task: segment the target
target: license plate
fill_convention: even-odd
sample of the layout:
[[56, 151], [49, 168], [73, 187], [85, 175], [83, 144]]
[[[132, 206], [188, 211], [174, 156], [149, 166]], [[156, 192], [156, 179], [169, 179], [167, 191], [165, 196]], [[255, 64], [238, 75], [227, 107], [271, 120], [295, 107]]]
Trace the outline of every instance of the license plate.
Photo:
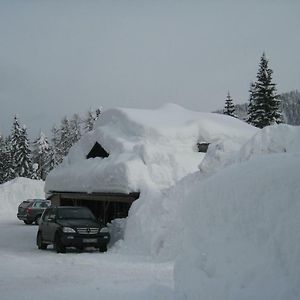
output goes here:
[[83, 239], [83, 241], [82, 239], [83, 243], [97, 243], [97, 239]]

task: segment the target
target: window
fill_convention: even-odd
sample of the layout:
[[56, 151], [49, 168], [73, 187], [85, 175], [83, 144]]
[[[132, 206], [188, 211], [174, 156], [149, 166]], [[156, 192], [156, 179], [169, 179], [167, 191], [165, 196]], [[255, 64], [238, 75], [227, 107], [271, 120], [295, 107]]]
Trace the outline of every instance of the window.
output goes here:
[[109, 156], [109, 153], [97, 142], [96, 142], [93, 147], [88, 154], [86, 158], [89, 159], [89, 158], [93, 158], [97, 157], [104, 158]]
[[201, 152], [206, 153], [208, 149], [209, 145], [209, 143], [197, 143], [198, 151], [199, 152]]

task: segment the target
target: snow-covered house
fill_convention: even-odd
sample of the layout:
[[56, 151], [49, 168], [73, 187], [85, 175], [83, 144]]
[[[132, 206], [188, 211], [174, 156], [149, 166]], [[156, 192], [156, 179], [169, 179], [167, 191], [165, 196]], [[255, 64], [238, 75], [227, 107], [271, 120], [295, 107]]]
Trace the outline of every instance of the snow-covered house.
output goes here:
[[109, 221], [119, 216], [127, 216], [131, 204], [138, 198], [140, 194], [150, 189], [162, 190], [171, 186], [188, 174], [198, 171], [198, 167], [205, 155], [205, 151], [208, 145], [227, 140], [241, 144], [250, 138], [257, 131], [253, 127], [237, 119], [223, 115], [212, 113], [203, 113], [187, 110], [175, 104], [168, 104], [156, 110], [116, 108], [107, 110], [103, 113], [97, 122], [94, 130], [83, 136], [70, 150], [63, 163], [54, 169], [46, 178], [45, 192], [55, 205], [85, 205], [91, 208], [97, 216]]

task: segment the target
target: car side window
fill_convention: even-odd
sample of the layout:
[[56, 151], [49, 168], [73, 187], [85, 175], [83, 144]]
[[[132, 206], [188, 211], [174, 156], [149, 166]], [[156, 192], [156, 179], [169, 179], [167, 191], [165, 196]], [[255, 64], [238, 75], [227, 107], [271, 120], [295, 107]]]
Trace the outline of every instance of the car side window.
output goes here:
[[34, 207], [39, 208], [44, 208], [48, 207], [47, 203], [45, 202], [36, 202], [34, 205]]

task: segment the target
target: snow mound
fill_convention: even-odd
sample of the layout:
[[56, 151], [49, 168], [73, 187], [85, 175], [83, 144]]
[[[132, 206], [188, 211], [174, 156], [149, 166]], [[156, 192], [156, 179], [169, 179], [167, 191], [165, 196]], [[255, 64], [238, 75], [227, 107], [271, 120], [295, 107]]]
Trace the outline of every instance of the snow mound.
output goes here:
[[34, 180], [26, 178], [20, 177], [0, 185], [0, 217], [3, 221], [3, 219], [15, 219], [17, 214], [18, 206], [21, 202], [27, 199], [36, 198], [45, 198], [44, 187], [44, 182], [39, 180]]
[[[159, 190], [167, 188], [173, 185], [188, 174], [196, 172], [205, 154], [197, 151], [197, 142], [213, 143], [229, 139], [240, 145], [256, 133], [257, 129], [237, 119], [223, 115], [210, 113], [202, 113], [188, 110], [174, 104], [168, 104], [158, 109], [152, 110], [117, 108], [105, 111], [96, 123], [95, 130], [83, 136], [81, 140], [71, 148], [69, 153], [61, 165], [51, 172], [46, 179], [46, 192], [55, 191], [94, 192], [136, 192], [151, 188]], [[85, 158], [97, 141], [109, 153], [109, 157], [103, 158], [93, 158], [87, 159]]]
[[286, 299], [293, 300], [300, 299], [300, 269], [299, 265], [300, 249], [300, 205], [299, 196], [300, 192], [299, 177], [300, 153], [283, 153], [264, 156], [258, 156], [247, 162], [235, 164], [200, 182], [188, 193], [186, 205], [182, 208], [181, 217], [184, 223], [183, 252], [175, 265], [175, 285], [178, 299], [194, 300], [199, 299], [229, 300], [268, 299], [277, 300]]
[[[244, 150], [239, 150], [252, 146], [251, 153], [258, 153], [248, 157], [249, 162], [258, 157], [266, 158], [271, 157], [276, 154], [277, 149], [288, 149], [282, 152], [283, 158], [291, 154], [291, 161], [294, 155], [300, 153], [300, 147], [296, 148], [300, 127], [294, 127], [286, 125], [280, 125], [267, 128], [259, 132], [242, 146], [230, 139], [214, 143], [210, 146], [206, 155], [200, 166], [200, 171], [187, 176], [180, 181], [175, 186], [165, 190], [152, 190], [144, 191], [139, 200], [132, 205], [126, 224], [124, 240], [120, 245], [121, 251], [144, 253], [160, 259], [173, 259], [184, 250], [185, 246], [183, 242], [183, 233], [186, 226], [183, 220], [182, 212], [191, 200], [190, 190], [195, 188], [208, 178], [216, 176], [222, 169], [226, 169], [233, 165], [242, 166], [243, 156]], [[263, 152], [259, 151], [261, 144], [253, 142], [263, 135], [265, 143], [268, 144], [268, 152]], [[223, 194], [223, 186], [216, 179], [212, 192]], [[235, 191], [237, 183], [232, 182], [231, 188]], [[241, 177], [245, 182], [248, 179], [241, 173]], [[277, 138], [278, 143], [271, 142], [267, 143], [267, 141], [273, 141]], [[202, 197], [199, 191], [199, 202]], [[252, 193], [246, 190], [245, 190], [245, 193]], [[290, 186], [291, 190], [295, 187]], [[272, 176], [271, 172], [268, 176]], [[281, 146], [278, 146], [279, 141]]]
[[264, 128], [255, 135], [240, 149], [238, 154], [235, 158], [235, 162], [240, 162], [248, 160], [255, 156], [261, 155], [265, 155], [275, 153], [295, 153], [300, 152], [300, 127], [283, 124], [269, 126]]

